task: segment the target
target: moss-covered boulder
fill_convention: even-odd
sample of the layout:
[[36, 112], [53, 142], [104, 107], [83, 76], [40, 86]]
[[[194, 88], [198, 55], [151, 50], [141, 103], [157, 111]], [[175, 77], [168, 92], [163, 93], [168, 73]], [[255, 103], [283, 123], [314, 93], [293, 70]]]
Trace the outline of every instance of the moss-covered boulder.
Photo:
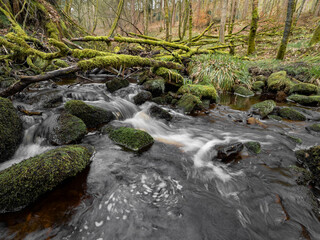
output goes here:
[[152, 98], [152, 100], [151, 101], [156, 103], [160, 105], [170, 104], [176, 99], [172, 99], [174, 98], [169, 94], [163, 96]]
[[152, 99], [152, 95], [151, 92], [147, 91], [141, 91], [141, 92], [134, 96], [133, 99], [134, 103], [138, 105], [140, 105], [146, 102], [146, 101], [150, 101]]
[[49, 140], [52, 144], [57, 145], [65, 145], [80, 142], [87, 132], [87, 129], [85, 123], [79, 118], [70, 114], [65, 113], [61, 114], [57, 117], [57, 124], [55, 128], [53, 128], [49, 135]]
[[195, 96], [191, 94], [184, 94], [181, 98], [177, 103], [178, 108], [182, 109], [185, 113], [190, 113], [197, 108], [199, 108], [202, 104], [202, 102], [199, 97]]
[[184, 80], [182, 76], [175, 70], [167, 69], [169, 68], [160, 67], [159, 68], [155, 68], [152, 70], [157, 76], [161, 76], [164, 79], [169, 83], [173, 83], [181, 86], [182, 85]]
[[288, 92], [289, 92], [292, 86], [294, 85], [288, 77], [287, 79], [287, 75], [286, 71], [279, 71], [281, 72], [277, 72], [270, 75], [267, 82], [268, 88], [270, 91], [275, 92], [281, 91]]
[[65, 108], [67, 112], [79, 118], [85, 123], [88, 128], [97, 128], [104, 124], [108, 123], [109, 122], [115, 118], [111, 112], [101, 108], [89, 105], [79, 100], [70, 100], [65, 104]]
[[247, 149], [251, 152], [255, 154], [259, 154], [261, 151], [261, 144], [258, 142], [257, 142], [252, 141], [248, 142], [244, 144]]
[[165, 92], [165, 80], [162, 78], [156, 78], [158, 79], [153, 79], [146, 81], [143, 85], [144, 89], [147, 91], [151, 92], [153, 97], [157, 97], [161, 95]]
[[268, 100], [261, 102], [257, 103], [252, 106], [252, 110], [253, 112], [261, 115], [261, 117], [265, 117], [270, 113], [271, 113], [276, 106], [276, 103], [272, 100]]
[[130, 83], [129, 82], [127, 79], [117, 77], [111, 80], [106, 82], [106, 86], [108, 91], [112, 93], [122, 88], [128, 87]]
[[282, 118], [281, 117], [277, 115], [271, 115], [273, 114], [269, 115], [268, 114], [268, 119], [272, 119], [278, 121], [282, 121]]
[[203, 99], [211, 100], [209, 101], [212, 103], [213, 103], [217, 102], [218, 98], [218, 95], [215, 88], [213, 86], [209, 85], [204, 85], [186, 84], [188, 85], [184, 85], [178, 90], [177, 94], [192, 94], [196, 96], [202, 100]]
[[297, 158], [299, 164], [303, 165], [311, 174], [311, 184], [312, 184], [318, 187], [320, 186], [320, 146], [314, 146], [309, 149], [301, 150], [296, 151], [295, 154]]
[[292, 108], [284, 107], [286, 108], [282, 108], [279, 110], [279, 114], [282, 118], [295, 121], [305, 121], [306, 119], [305, 115], [304, 115], [296, 110]]
[[39, 155], [25, 160], [6, 169], [0, 172], [0, 209], [3, 211], [9, 211], [16, 210], [29, 204], [35, 201], [38, 197], [51, 190], [66, 179], [74, 176], [85, 168], [89, 163], [93, 152], [93, 148], [89, 146], [73, 145], [54, 149]]
[[313, 135], [318, 136], [320, 135], [320, 123], [316, 123], [314, 124], [313, 124], [309, 126], [306, 127], [306, 130]]
[[234, 94], [237, 95], [244, 97], [249, 97], [254, 96], [254, 93], [250, 90], [247, 88], [243, 86], [237, 86], [235, 87], [234, 88]]
[[261, 81], [257, 81], [252, 84], [252, 89], [255, 91], [262, 91], [265, 86], [265, 82]]
[[19, 117], [11, 101], [7, 99], [0, 97], [0, 163], [12, 157], [15, 151], [19, 145], [23, 135], [22, 122]]
[[300, 84], [296, 84], [290, 88], [290, 94], [295, 94], [308, 95], [317, 94], [319, 90], [319, 89], [316, 85], [308, 83], [298, 83]]
[[295, 102], [305, 106], [312, 106], [317, 107], [315, 106], [320, 106], [320, 95], [317, 95], [307, 96], [295, 94], [288, 97], [287, 100]]
[[109, 135], [110, 139], [114, 141], [117, 144], [127, 149], [138, 152], [149, 147], [154, 143], [154, 139], [146, 132], [139, 130], [127, 127], [121, 127], [114, 130], [110, 129]]

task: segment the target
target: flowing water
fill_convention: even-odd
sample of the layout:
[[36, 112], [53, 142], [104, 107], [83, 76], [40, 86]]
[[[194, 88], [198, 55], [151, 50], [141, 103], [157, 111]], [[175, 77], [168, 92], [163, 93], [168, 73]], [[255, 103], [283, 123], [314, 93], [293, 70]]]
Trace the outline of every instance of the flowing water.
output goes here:
[[[148, 113], [150, 102], [138, 107], [131, 102], [132, 97], [140, 90], [134, 83], [112, 95], [107, 93], [103, 85], [93, 84], [82, 86], [59, 86], [54, 91], [62, 96], [64, 102], [70, 99], [79, 99], [96, 106], [111, 110], [117, 118], [116, 125], [129, 125], [146, 131], [154, 137], [155, 143], [148, 151], [141, 153], [129, 152], [114, 144], [107, 136], [97, 132], [90, 132], [82, 142], [95, 146], [96, 152], [89, 167], [76, 177], [65, 182], [55, 190], [45, 195], [35, 203], [19, 212], [0, 214], [0, 239], [92, 239], [96, 240], [131, 239], [192, 240], [303, 239], [320, 239], [320, 224], [313, 211], [313, 199], [308, 188], [296, 184], [295, 175], [291, 168], [296, 162], [294, 150], [320, 144], [320, 139], [308, 134], [304, 128], [309, 122], [279, 122], [272, 120], [262, 121], [263, 125], [249, 125], [245, 122], [249, 115], [246, 111], [257, 100], [238, 99], [240, 105], [224, 96], [221, 104], [215, 106], [206, 113], [195, 116], [186, 116], [171, 108], [166, 108], [173, 116], [173, 121], [167, 122], [152, 118]], [[47, 129], [54, 124], [55, 115], [61, 111], [61, 106], [49, 111], [41, 107], [41, 98], [32, 102], [37, 93], [28, 92], [27, 96], [20, 97], [23, 101], [30, 100], [29, 104], [23, 104], [27, 109], [44, 110], [42, 116], [24, 117], [25, 135], [23, 142], [12, 159], [0, 165], [1, 170], [24, 159], [38, 154], [52, 148], [45, 140]], [[212, 160], [215, 145], [258, 140], [262, 145], [262, 151], [258, 156], [243, 150], [240, 158], [227, 164]], [[301, 138], [304, 144], [298, 146], [286, 134]], [[304, 109], [311, 119], [317, 118], [320, 113]], [[44, 88], [43, 93], [46, 97], [51, 90]], [[22, 105], [18, 98], [14, 104]]]

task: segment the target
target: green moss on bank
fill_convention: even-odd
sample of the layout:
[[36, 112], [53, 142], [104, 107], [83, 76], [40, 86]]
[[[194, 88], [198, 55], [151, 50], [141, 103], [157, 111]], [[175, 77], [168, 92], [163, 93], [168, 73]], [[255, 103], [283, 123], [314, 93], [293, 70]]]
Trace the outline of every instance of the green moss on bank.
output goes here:
[[186, 84], [188, 85], [183, 85], [178, 91], [177, 93], [180, 94], [184, 94], [189, 93], [194, 95], [200, 98], [201, 99], [206, 99], [211, 100], [209, 101], [213, 103], [218, 101], [218, 95], [216, 89], [211, 85], [204, 85]]

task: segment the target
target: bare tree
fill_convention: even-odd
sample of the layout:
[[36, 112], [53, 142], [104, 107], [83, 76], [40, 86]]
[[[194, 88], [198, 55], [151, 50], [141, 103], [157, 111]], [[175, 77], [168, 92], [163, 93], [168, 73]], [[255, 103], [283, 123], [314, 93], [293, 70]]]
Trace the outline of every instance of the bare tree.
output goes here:
[[219, 41], [222, 43], [226, 42], [225, 41], [225, 29], [227, 13], [228, 0], [223, 0], [222, 2], [221, 19], [220, 24]]

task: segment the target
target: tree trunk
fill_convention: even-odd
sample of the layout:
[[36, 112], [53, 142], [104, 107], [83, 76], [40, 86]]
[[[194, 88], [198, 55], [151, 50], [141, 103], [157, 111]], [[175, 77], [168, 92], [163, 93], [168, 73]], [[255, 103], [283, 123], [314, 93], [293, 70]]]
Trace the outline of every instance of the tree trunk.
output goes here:
[[220, 25], [219, 40], [221, 43], [225, 43], [225, 27], [226, 23], [227, 11], [228, 0], [224, 0], [222, 1], [221, 20]]
[[286, 20], [285, 27], [282, 40], [278, 51], [277, 58], [279, 60], [283, 60], [286, 50], [289, 39], [290, 34], [292, 26], [293, 18], [293, 14], [295, 10], [295, 0], [288, 0], [287, 15]]
[[192, 16], [193, 18], [192, 13], [193, 15], [192, 8], [192, 0], [189, 0], [189, 41], [191, 44], [192, 40], [192, 31], [193, 23]]
[[258, 14], [258, 0], [252, 0], [252, 18], [250, 31], [248, 43], [248, 49], [247, 54], [250, 55], [254, 53], [255, 51], [255, 39], [258, 26], [259, 15]]
[[181, 30], [182, 24], [182, 5], [181, 7], [182, 3], [181, 0], [178, 0], [178, 4], [179, 20], [178, 31], [179, 39], [182, 40], [182, 28]]
[[149, 13], [148, 15], [149, 4], [149, 0], [144, 0], [144, 35], [148, 35], [148, 21]]
[[249, 0], [245, 0], [243, 8], [242, 17], [242, 19], [247, 19], [249, 4]]
[[302, 0], [302, 2], [297, 12], [297, 14], [293, 24], [293, 28], [295, 28], [295, 26], [296, 26], [302, 12], [305, 5], [306, 0]]
[[310, 42], [310, 44], [311, 46], [319, 42], [320, 42], [320, 20], [316, 29]]
[[165, 40], [168, 41], [169, 41], [170, 36], [169, 33], [169, 24], [170, 26], [169, 19], [169, 13], [168, 0], [164, 0], [164, 4], [165, 18], [165, 25], [166, 35]]
[[111, 37], [113, 34], [118, 24], [118, 22], [120, 18], [121, 13], [123, 9], [124, 4], [124, 0], [120, 0], [118, 6], [117, 13], [116, 11], [116, 16], [110, 30], [108, 34], [108, 37]]

